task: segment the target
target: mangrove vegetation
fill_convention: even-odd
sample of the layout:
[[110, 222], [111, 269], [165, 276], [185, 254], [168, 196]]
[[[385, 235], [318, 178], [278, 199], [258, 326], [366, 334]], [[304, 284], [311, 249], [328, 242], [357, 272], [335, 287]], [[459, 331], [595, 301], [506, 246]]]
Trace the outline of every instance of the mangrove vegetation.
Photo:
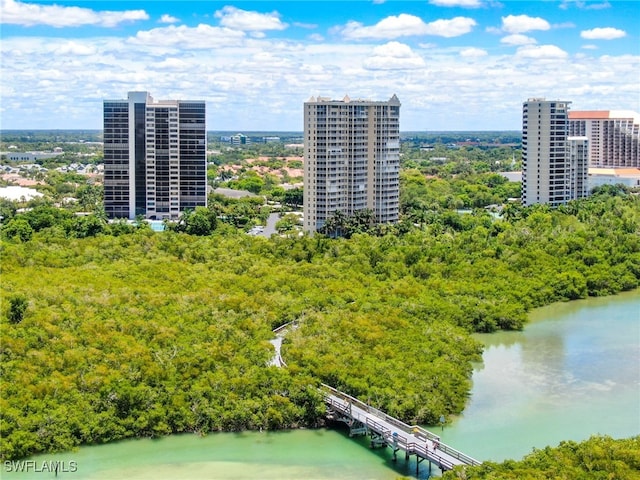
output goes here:
[[457, 467], [452, 471], [443, 474], [443, 480], [537, 480], [560, 479], [583, 480], [640, 480], [640, 435], [627, 439], [613, 439], [607, 436], [596, 435], [582, 442], [563, 441], [556, 447], [548, 447], [535, 450], [520, 461], [508, 460], [501, 463], [487, 462], [477, 467]]
[[[181, 227], [158, 233], [143, 225], [107, 224], [97, 215], [75, 218], [48, 206], [13, 215], [2, 227], [2, 302], [0, 360], [0, 430], [4, 460], [131, 437], [251, 429], [274, 429], [317, 425], [325, 408], [316, 387], [324, 381], [410, 423], [431, 424], [462, 411], [470, 390], [471, 362], [480, 359], [481, 348], [469, 333], [522, 328], [529, 309], [557, 301], [612, 294], [637, 287], [640, 280], [640, 198], [617, 189], [605, 189], [590, 198], [560, 208], [508, 206], [500, 218], [481, 209], [467, 214], [435, 210], [418, 220], [381, 232], [354, 231], [349, 239], [322, 236], [253, 237], [212, 218], [206, 211], [193, 214], [208, 220], [206, 232]], [[294, 321], [281, 350], [289, 368], [270, 367], [272, 328]]]

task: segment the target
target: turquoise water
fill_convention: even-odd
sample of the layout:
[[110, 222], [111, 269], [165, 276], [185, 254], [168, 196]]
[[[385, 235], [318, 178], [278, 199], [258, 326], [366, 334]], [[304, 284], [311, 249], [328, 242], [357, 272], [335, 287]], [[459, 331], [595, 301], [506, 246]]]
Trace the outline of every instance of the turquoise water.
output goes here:
[[[41, 471], [43, 463], [52, 460], [63, 462], [68, 466], [75, 465], [77, 471], [57, 474], [60, 479], [122, 479], [135, 480], [168, 479], [216, 479], [225, 480], [264, 479], [268, 480], [297, 479], [391, 480], [415, 471], [415, 462], [408, 465], [400, 460], [395, 471], [389, 450], [370, 450], [366, 438], [351, 439], [342, 431], [321, 429], [278, 432], [219, 433], [201, 437], [194, 435], [177, 435], [154, 440], [148, 439], [130, 440], [98, 446], [81, 447], [78, 451], [63, 454], [38, 456], [31, 458]], [[32, 471], [28, 474], [9, 472], [4, 467], [2, 478], [39, 479], [56, 478], [54, 473]], [[422, 478], [426, 478], [428, 470], [424, 469]]]
[[557, 304], [538, 309], [534, 312], [524, 332], [504, 332], [477, 336], [485, 345], [482, 364], [476, 366], [472, 396], [462, 416], [442, 432], [443, 440], [482, 460], [502, 460], [508, 458], [519, 458], [537, 448], [557, 444], [562, 440], [583, 440], [596, 433], [622, 438], [640, 434], [640, 290], [616, 296]]
[[165, 230], [165, 226], [164, 221], [153, 220], [149, 220], [148, 223], [149, 223], [152, 230], [156, 232], [161, 232]]
[[[534, 311], [525, 332], [504, 332], [477, 336], [486, 346], [482, 364], [476, 365], [472, 395], [464, 414], [441, 432], [439, 427], [432, 428], [450, 445], [480, 460], [498, 460], [522, 457], [534, 448], [555, 445], [562, 440], [582, 440], [597, 432], [619, 438], [640, 434], [640, 290], [616, 296], [553, 305]], [[203, 438], [193, 435], [177, 435], [155, 440], [146, 439], [125, 441], [106, 445], [82, 447], [78, 451], [61, 454], [36, 456], [31, 459], [41, 471], [45, 461], [76, 462], [77, 471], [59, 473], [58, 478], [89, 479], [183, 479], [384, 480], [415, 474], [415, 463], [406, 464], [402, 456], [395, 465], [391, 460], [390, 449], [370, 450], [366, 438], [351, 439], [344, 431], [322, 429], [264, 433], [257, 432], [212, 434]], [[37, 479], [56, 478], [52, 472], [9, 473], [5, 464], [2, 470], [2, 479]], [[428, 478], [428, 464], [420, 465], [420, 478]]]

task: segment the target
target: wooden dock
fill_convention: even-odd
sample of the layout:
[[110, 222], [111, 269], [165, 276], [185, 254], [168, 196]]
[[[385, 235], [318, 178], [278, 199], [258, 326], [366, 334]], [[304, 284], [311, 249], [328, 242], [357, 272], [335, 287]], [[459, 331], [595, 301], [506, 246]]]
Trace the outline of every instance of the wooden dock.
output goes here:
[[437, 435], [419, 426], [411, 426], [372, 407], [361, 401], [330, 386], [323, 384], [321, 388], [327, 408], [327, 417], [332, 420], [341, 421], [349, 426], [351, 436], [358, 435], [371, 435], [371, 447], [389, 447], [393, 449], [393, 457], [396, 461], [398, 451], [404, 451], [406, 461], [412, 455], [416, 455], [416, 474], [419, 470], [419, 466], [422, 461], [427, 460], [431, 470], [431, 465], [435, 465], [443, 471], [449, 470], [458, 465], [480, 465], [480, 462], [461, 452], [441, 442]]

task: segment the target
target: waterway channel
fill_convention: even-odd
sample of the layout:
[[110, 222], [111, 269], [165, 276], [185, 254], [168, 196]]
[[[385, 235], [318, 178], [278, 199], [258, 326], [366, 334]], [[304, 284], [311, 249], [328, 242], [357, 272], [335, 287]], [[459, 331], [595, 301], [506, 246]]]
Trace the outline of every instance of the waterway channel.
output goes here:
[[533, 311], [524, 332], [503, 332], [477, 336], [485, 346], [482, 363], [474, 371], [472, 396], [462, 416], [442, 432], [443, 441], [481, 460], [502, 460], [508, 458], [519, 458], [537, 448], [557, 444], [563, 440], [582, 440], [599, 433], [621, 438], [640, 434], [640, 289], [610, 297], [592, 298], [574, 302], [553, 304]]
[[[475, 365], [472, 395], [463, 415], [441, 431], [439, 426], [433, 428], [445, 442], [480, 460], [519, 458], [533, 449], [556, 444], [562, 440], [581, 440], [598, 433], [620, 438], [640, 434], [640, 289], [613, 297], [597, 298], [553, 305], [536, 310], [524, 332], [506, 332], [477, 336], [486, 346], [482, 364]], [[369, 450], [366, 438], [350, 439], [344, 431], [322, 429], [279, 432], [257, 432], [212, 434], [203, 438], [193, 435], [176, 435], [156, 440], [140, 439], [87, 447], [63, 454], [34, 456], [30, 459], [42, 470], [43, 462], [59, 461], [68, 467], [74, 461], [75, 472], [58, 472], [58, 478], [89, 479], [224, 479], [391, 480], [403, 475], [412, 476], [416, 464], [405, 464], [403, 457], [394, 466], [389, 450]], [[46, 472], [14, 473], [3, 464], [1, 477], [9, 479], [54, 478], [55, 474]], [[428, 466], [422, 464], [419, 479], [428, 478]]]

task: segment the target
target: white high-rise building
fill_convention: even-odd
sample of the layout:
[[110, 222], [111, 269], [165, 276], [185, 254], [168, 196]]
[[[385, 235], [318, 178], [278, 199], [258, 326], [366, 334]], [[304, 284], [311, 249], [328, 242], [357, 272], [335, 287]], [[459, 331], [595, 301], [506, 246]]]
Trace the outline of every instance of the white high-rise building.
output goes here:
[[522, 183], [522, 201], [525, 206], [541, 203], [555, 206], [564, 204], [571, 200], [587, 196], [588, 164], [587, 156], [588, 146], [588, 139], [584, 137], [569, 137], [569, 106], [571, 102], [563, 101], [548, 101], [542, 98], [531, 98], [523, 104], [523, 137], [522, 158], [523, 162]]
[[372, 211], [377, 223], [394, 223], [398, 221], [399, 209], [399, 122], [400, 102], [394, 94], [389, 101], [354, 100], [347, 97], [339, 101], [321, 97], [310, 99], [304, 106], [304, 231], [314, 232], [322, 228], [328, 218], [338, 211], [350, 217], [357, 211], [367, 209]]
[[571, 176], [569, 184], [570, 191], [569, 195], [571, 199], [583, 198], [589, 196], [589, 139], [586, 137], [568, 137], [569, 153], [569, 160], [571, 168]]
[[617, 111], [570, 111], [569, 116], [570, 135], [585, 136], [589, 139], [589, 163], [591, 167], [610, 167], [617, 168], [640, 167], [640, 114], [632, 111]]
[[206, 206], [207, 202], [205, 101], [164, 100], [156, 101], [146, 92], [129, 92], [127, 100], [104, 100], [104, 204], [108, 218], [125, 218], [134, 219], [138, 214], [150, 219], [176, 219], [185, 209], [193, 209], [198, 206]]

